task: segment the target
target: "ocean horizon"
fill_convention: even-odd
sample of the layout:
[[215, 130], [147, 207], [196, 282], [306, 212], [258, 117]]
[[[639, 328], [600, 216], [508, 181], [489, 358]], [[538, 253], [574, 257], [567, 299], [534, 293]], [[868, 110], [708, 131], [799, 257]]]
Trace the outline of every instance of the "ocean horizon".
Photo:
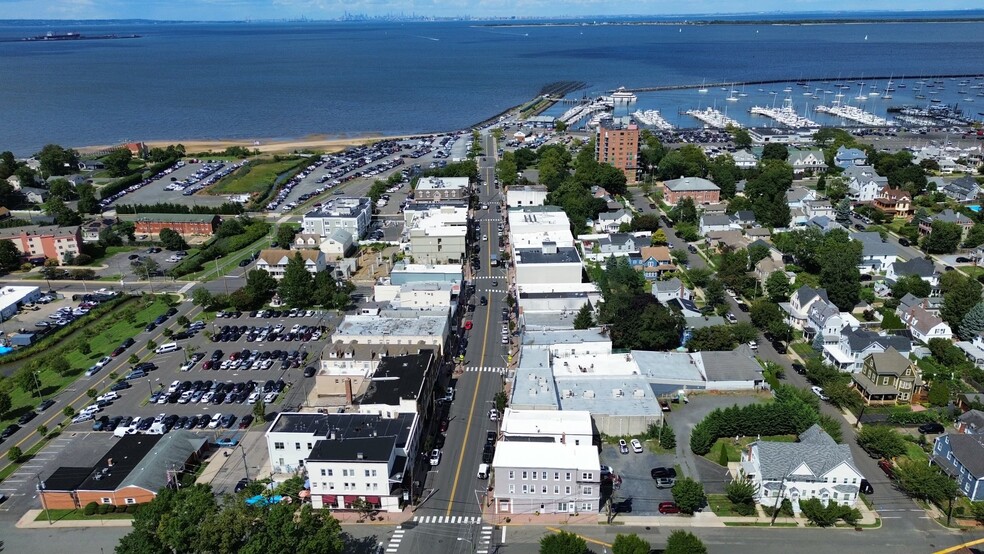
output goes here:
[[[477, 21], [404, 22], [315, 22], [255, 23], [85, 22], [76, 27], [63, 21], [41, 23], [0, 21], [0, 40], [71, 31], [88, 35], [139, 34], [139, 39], [0, 43], [5, 79], [0, 95], [5, 124], [0, 130], [0, 148], [25, 157], [50, 142], [75, 147], [135, 141], [232, 139], [279, 140], [315, 135], [338, 137], [414, 134], [462, 129], [535, 97], [546, 84], [561, 81], [583, 81], [587, 86], [573, 95], [598, 95], [621, 86], [632, 88], [682, 84], [868, 75], [923, 76], [984, 73], [984, 22], [830, 23], [819, 26], [745, 23], [704, 25], [560, 25], [512, 27], [487, 26]], [[639, 107], [671, 113], [711, 105], [716, 99], [683, 93], [676, 95], [640, 95]], [[769, 100], [750, 96], [738, 109], [746, 111], [751, 102]], [[902, 13], [907, 17], [927, 17], [944, 12]], [[984, 110], [984, 98], [962, 105]], [[809, 103], [796, 98], [795, 108], [809, 110]], [[947, 103], [966, 100], [955, 91]], [[617, 19], [630, 22], [647, 17]]]

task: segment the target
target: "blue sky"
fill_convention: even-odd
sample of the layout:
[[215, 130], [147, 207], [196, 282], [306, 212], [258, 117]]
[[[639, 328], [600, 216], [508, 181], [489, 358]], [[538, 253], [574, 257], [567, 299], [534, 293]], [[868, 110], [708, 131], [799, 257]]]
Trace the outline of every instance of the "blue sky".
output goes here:
[[224, 20], [297, 18], [326, 19], [337, 17], [346, 12], [379, 15], [404, 13], [409, 14], [443, 16], [525, 16], [588, 15], [667, 15], [725, 13], [908, 10], [926, 9], [949, 10], [980, 9], [980, 0], [939, 0], [929, 3], [919, 0], [758, 0], [754, 2], [727, 0], [570, 0], [566, 1], [538, 0], [0, 0], [0, 16], [4, 19], [125, 19], [132, 18], [186, 20]]

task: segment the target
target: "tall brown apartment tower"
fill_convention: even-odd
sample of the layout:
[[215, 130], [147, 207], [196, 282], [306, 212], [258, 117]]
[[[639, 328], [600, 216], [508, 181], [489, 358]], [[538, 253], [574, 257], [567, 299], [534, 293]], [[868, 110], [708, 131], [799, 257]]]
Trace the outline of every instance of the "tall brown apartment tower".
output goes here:
[[637, 125], [631, 124], [623, 126], [604, 121], [599, 126], [596, 141], [596, 154], [598, 162], [609, 164], [623, 171], [629, 184], [637, 181], [639, 142], [639, 130]]

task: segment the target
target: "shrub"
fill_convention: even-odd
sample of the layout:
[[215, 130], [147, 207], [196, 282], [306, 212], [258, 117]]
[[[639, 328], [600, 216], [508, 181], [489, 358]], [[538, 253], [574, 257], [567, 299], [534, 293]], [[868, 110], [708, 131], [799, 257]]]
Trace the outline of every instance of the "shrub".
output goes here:
[[101, 504], [100, 506], [99, 504], [98, 512], [100, 515], [104, 515], [108, 513], [113, 510], [114, 506], [111, 504]]
[[99, 505], [95, 502], [90, 502], [86, 504], [83, 510], [83, 514], [86, 516], [91, 516], [95, 514], [99, 508]]
[[741, 516], [750, 516], [755, 514], [756, 510], [755, 505], [753, 504], [739, 503], [741, 504], [733, 504], [733, 508], [736, 513]]
[[720, 450], [718, 462], [722, 467], [727, 467], [729, 462], [729, 458], [726, 444], [722, 442], [720, 446]]

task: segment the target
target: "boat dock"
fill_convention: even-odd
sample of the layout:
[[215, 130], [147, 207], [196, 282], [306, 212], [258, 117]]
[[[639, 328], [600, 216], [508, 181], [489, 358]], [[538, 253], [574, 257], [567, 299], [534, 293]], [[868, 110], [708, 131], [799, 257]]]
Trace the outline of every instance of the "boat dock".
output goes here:
[[853, 106], [847, 105], [835, 105], [830, 106], [820, 105], [816, 106], [815, 111], [832, 115], [857, 122], [867, 126], [872, 126], [876, 127], [883, 126], [890, 126], [889, 120], [875, 115]]
[[[894, 76], [845, 76], [839, 76], [757, 80], [738, 82], [727, 81], [727, 82], [668, 85], [643, 87], [624, 87], [625, 92], [654, 92], [678, 90], [716, 88], [755, 85], [778, 84], [795, 82], [806, 83], [829, 82], [862, 81], [889, 80]], [[960, 78], [967, 79], [981, 77], [980, 73], [973, 74], [952, 74], [924, 76], [906, 76], [906, 79], [955, 79]]]
[[772, 119], [789, 128], [819, 128], [821, 125], [805, 117], [798, 115], [793, 108], [791, 98], [787, 98], [783, 103], [783, 107], [779, 108], [760, 106], [754, 106], [748, 111], [754, 115], [761, 115]]
[[730, 126], [737, 128], [743, 127], [739, 122], [727, 116], [721, 112], [711, 107], [700, 110], [691, 109], [683, 113], [699, 120], [709, 127], [724, 129]]
[[644, 125], [662, 130], [672, 130], [673, 126], [664, 119], [659, 111], [660, 110], [650, 110], [640, 111], [636, 110], [632, 115], [635, 120]]

